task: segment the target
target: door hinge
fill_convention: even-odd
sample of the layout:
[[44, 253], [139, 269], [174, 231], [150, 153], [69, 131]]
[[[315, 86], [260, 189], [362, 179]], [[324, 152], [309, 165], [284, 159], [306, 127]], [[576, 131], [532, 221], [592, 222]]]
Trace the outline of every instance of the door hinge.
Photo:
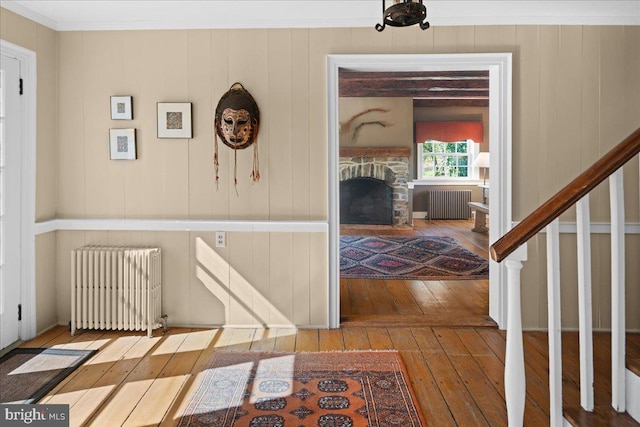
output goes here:
[[18, 321], [21, 321], [22, 319], [22, 308], [21, 304], [18, 304]]
[[21, 77], [19, 80], [19, 94], [22, 95], [23, 95], [23, 80]]

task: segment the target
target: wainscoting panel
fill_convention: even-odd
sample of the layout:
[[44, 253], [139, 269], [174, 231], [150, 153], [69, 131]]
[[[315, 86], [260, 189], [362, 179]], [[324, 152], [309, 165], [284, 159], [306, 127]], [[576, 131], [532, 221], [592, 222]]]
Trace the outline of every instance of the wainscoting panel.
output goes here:
[[227, 232], [227, 248], [215, 247], [215, 232], [161, 232], [57, 231], [57, 251], [60, 255], [57, 261], [57, 324], [67, 324], [70, 318], [70, 253], [73, 248], [86, 245], [111, 245], [154, 246], [161, 247], [163, 254], [163, 314], [168, 314], [168, 323], [175, 326], [298, 327], [326, 327], [328, 310], [326, 289], [327, 273], [327, 241], [325, 233], [253, 232]]

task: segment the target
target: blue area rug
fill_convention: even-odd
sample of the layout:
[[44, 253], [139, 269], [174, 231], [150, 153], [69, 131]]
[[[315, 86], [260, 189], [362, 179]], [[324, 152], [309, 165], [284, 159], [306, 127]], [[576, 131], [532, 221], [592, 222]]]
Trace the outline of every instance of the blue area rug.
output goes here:
[[489, 264], [487, 260], [460, 246], [453, 238], [436, 236], [428, 237], [406, 236], [340, 236], [340, 266], [341, 278], [409, 279], [426, 280], [445, 280], [488, 279]]

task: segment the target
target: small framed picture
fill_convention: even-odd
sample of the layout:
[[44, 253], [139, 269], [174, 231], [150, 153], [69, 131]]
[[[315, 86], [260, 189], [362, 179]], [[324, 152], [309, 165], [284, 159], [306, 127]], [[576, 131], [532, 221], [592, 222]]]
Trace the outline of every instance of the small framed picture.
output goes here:
[[191, 103], [157, 103], [157, 134], [158, 138], [192, 138]]
[[134, 160], [137, 158], [136, 153], [135, 129], [110, 129], [110, 160]]
[[133, 120], [132, 105], [132, 96], [111, 96], [111, 120]]

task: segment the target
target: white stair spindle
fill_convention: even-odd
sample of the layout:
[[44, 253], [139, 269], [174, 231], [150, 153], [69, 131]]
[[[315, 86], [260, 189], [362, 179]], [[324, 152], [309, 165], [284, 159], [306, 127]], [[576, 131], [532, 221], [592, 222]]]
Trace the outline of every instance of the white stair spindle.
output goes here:
[[522, 426], [524, 421], [524, 412], [526, 393], [526, 388], [522, 331], [521, 294], [520, 274], [522, 267], [522, 262], [527, 259], [526, 244], [518, 249], [504, 261], [508, 272], [507, 330], [505, 364], [505, 391], [508, 420], [508, 425], [512, 427], [517, 426]]
[[625, 297], [625, 269], [624, 202], [623, 169], [621, 168], [609, 177], [610, 191], [611, 223], [611, 262], [612, 318], [612, 400], [612, 407], [618, 412], [626, 412], [625, 379]]
[[580, 360], [580, 380], [581, 406], [587, 411], [594, 411], [593, 339], [592, 324], [592, 303], [591, 250], [590, 227], [589, 194], [582, 199], [577, 202], [577, 239], [578, 273], [579, 330]]
[[550, 398], [550, 424], [552, 427], [557, 426], [563, 426], [562, 395], [562, 359], [561, 336], [561, 312], [560, 289], [560, 264], [559, 241], [559, 219], [556, 219], [547, 226], [547, 277], [548, 299], [548, 327], [549, 349], [549, 376]]

